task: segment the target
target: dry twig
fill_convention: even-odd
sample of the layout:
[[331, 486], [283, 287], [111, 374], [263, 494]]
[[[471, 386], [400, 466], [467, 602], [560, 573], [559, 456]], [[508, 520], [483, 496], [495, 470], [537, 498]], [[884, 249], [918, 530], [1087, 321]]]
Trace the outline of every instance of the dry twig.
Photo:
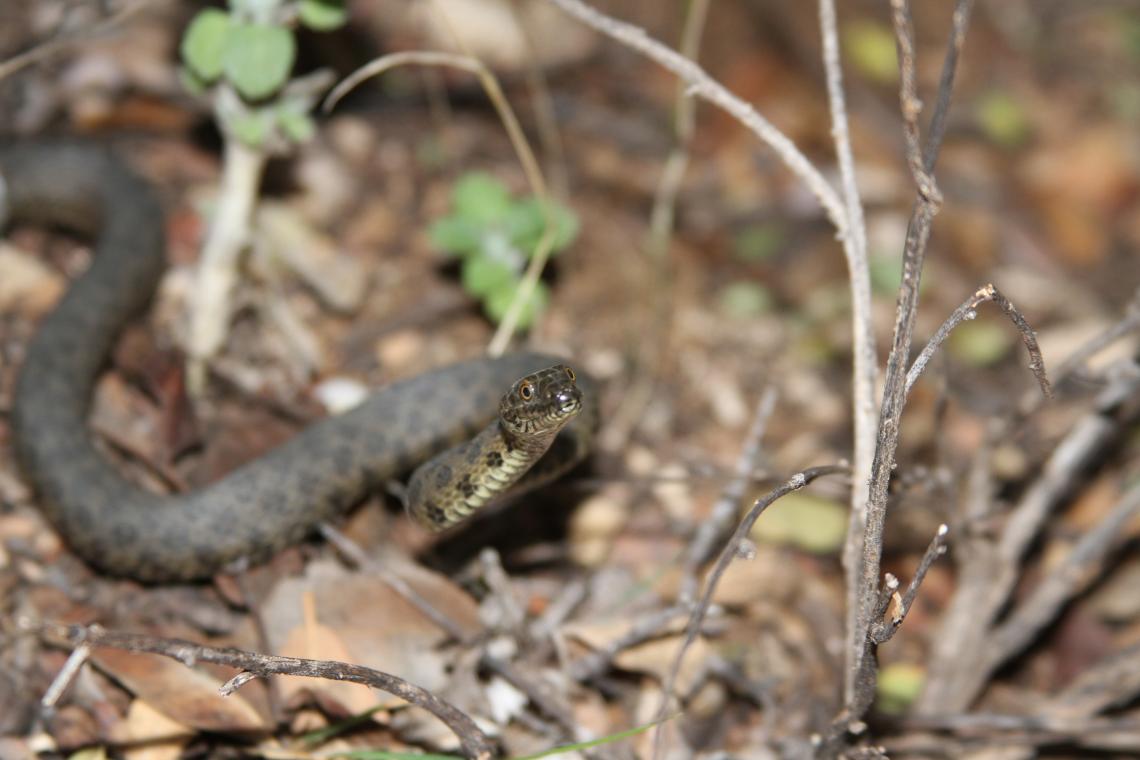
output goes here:
[[557, 231], [552, 219], [552, 204], [542, 171], [517, 118], [494, 74], [478, 59], [468, 56], [429, 51], [407, 51], [383, 56], [359, 68], [339, 83], [325, 98], [322, 109], [327, 113], [349, 92], [362, 82], [401, 65], [416, 65], [436, 67], [451, 67], [467, 71], [477, 76], [506, 130], [524, 171], [533, 194], [539, 199], [544, 215], [544, 229], [513, 298], [488, 347], [488, 354], [498, 356], [505, 350], [524, 307], [531, 297], [551, 252]]
[[907, 156], [919, 193], [908, 227], [903, 257], [903, 270], [898, 299], [891, 350], [888, 358], [879, 422], [879, 429], [869, 488], [868, 506], [858, 573], [852, 573], [848, 582], [858, 583], [856, 624], [848, 633], [848, 668], [845, 680], [845, 708], [837, 723], [853, 725], [864, 715], [874, 699], [875, 668], [873, 647], [868, 647], [880, 595], [880, 568], [888, 486], [893, 469], [901, 416], [906, 396], [906, 372], [916, 315], [921, 274], [932, 222], [941, 198], [932, 174], [941, 137], [941, 128], [949, 105], [958, 55], [964, 41], [972, 0], [958, 0], [940, 85], [938, 100], [925, 152], [920, 158], [917, 119], [921, 105], [915, 87], [915, 68], [913, 35], [904, 0], [892, 0], [901, 72], [900, 104], [907, 141]]
[[678, 597], [687, 604], [694, 598], [699, 587], [699, 570], [715, 551], [716, 545], [738, 516], [739, 510], [761, 454], [761, 441], [775, 405], [776, 393], [770, 386], [762, 395], [753, 416], [753, 420], [738, 459], [733, 477], [725, 486], [706, 519], [702, 520], [686, 551], [684, 575]]
[[1054, 509], [1071, 493], [1075, 485], [1091, 465], [1099, 460], [1122, 428], [1140, 413], [1135, 402], [1140, 392], [1140, 366], [1128, 361], [1111, 379], [1110, 383], [1097, 398], [1094, 409], [1077, 421], [1052, 453], [1038, 477], [1013, 510], [996, 540], [974, 535], [964, 544], [958, 590], [943, 618], [938, 635], [933, 640], [927, 685], [915, 708], [923, 716], [963, 711], [978, 694], [996, 665], [979, 656], [963, 660], [961, 652], [988, 651], [996, 620], [1021, 575], [1020, 566], [1024, 555]]
[[[788, 494], [801, 489], [820, 477], [850, 472], [849, 466], [841, 465], [827, 465], [807, 469], [793, 475], [785, 482], [757, 500], [738, 525], [736, 530], [724, 546], [715, 565], [709, 575], [699, 602], [690, 615], [683, 641], [673, 661], [663, 686], [662, 698], [657, 719], [663, 721], [668, 713], [669, 705], [685, 654], [696, 638], [710, 607], [716, 587], [732, 560], [740, 555], [753, 526], [762, 513], [774, 502]], [[655, 732], [655, 756], [660, 751], [662, 731], [659, 727]]]
[[184, 640], [159, 638], [138, 634], [109, 631], [97, 625], [84, 626], [41, 623], [23, 620], [21, 627], [76, 647], [105, 647], [134, 652], [145, 652], [172, 658], [189, 667], [198, 662], [209, 662], [234, 668], [240, 671], [223, 689], [223, 695], [232, 692], [253, 678], [274, 675], [292, 675], [358, 683], [382, 690], [430, 712], [447, 725], [458, 738], [464, 755], [475, 760], [489, 760], [494, 754], [493, 744], [472, 719], [452, 705], [421, 688], [393, 675], [355, 664], [260, 654], [231, 648], [208, 647]]

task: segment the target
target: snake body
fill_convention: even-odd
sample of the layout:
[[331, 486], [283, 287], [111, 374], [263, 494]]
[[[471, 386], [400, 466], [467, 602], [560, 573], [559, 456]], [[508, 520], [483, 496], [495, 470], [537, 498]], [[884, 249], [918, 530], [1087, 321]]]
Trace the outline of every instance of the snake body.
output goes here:
[[412, 478], [410, 512], [435, 529], [458, 520], [520, 479], [524, 464], [534, 464], [524, 479], [535, 484], [563, 472], [585, 456], [596, 420], [591, 383], [585, 377], [569, 383], [584, 413], [572, 410], [553, 432], [545, 428], [539, 437], [504, 438], [504, 422], [494, 414], [504, 391], [517, 396], [519, 377], [545, 371], [566, 374], [553, 357], [529, 352], [463, 362], [383, 388], [353, 410], [315, 423], [281, 446], [202, 489], [169, 496], [156, 495], [128, 481], [96, 447], [86, 424], [93, 387], [122, 328], [149, 303], [165, 267], [162, 211], [150, 187], [106, 152], [86, 144], [37, 142], [0, 148], [1, 209], [11, 220], [66, 227], [95, 240], [93, 264], [74, 281], [29, 344], [13, 397], [11, 424], [14, 451], [50, 520], [78, 555], [105, 572], [151, 582], [205, 578], [244, 558], [256, 563], [309, 534], [317, 523], [339, 514], [381, 483], [435, 456]]

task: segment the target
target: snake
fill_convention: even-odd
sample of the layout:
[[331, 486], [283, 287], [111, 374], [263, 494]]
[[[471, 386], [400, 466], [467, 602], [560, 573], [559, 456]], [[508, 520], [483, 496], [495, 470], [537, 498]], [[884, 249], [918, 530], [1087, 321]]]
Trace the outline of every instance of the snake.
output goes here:
[[154, 188], [103, 146], [81, 141], [40, 139], [0, 146], [0, 220], [63, 229], [93, 241], [92, 263], [69, 286], [29, 340], [13, 391], [9, 419], [13, 453], [42, 510], [71, 549], [98, 571], [150, 583], [203, 580], [246, 563], [257, 564], [310, 535], [320, 523], [335, 518], [385, 483], [414, 470], [406, 490], [408, 513], [429, 530], [443, 530], [508, 494], [535, 487], [564, 473], [588, 455], [598, 421], [594, 382], [555, 357], [527, 351], [473, 359], [423, 373], [375, 391], [352, 410], [314, 422], [276, 448], [203, 487], [181, 493], [157, 494], [130, 481], [107, 455], [87, 425], [95, 385], [122, 330], [148, 307], [166, 267], [163, 212]]

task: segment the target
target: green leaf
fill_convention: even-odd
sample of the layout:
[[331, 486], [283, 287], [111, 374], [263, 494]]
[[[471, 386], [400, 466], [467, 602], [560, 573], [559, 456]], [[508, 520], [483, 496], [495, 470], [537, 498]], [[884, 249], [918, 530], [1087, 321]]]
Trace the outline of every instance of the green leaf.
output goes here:
[[769, 259], [784, 246], [786, 236], [783, 227], [776, 223], [759, 223], [747, 226], [735, 236], [733, 247], [736, 257], [743, 261], [759, 261]]
[[223, 71], [224, 57], [231, 28], [231, 21], [228, 14], [216, 8], [208, 8], [198, 13], [190, 23], [182, 39], [180, 50], [182, 57], [190, 71], [204, 83], [209, 84], [218, 78]]
[[849, 24], [843, 30], [843, 42], [851, 61], [863, 75], [880, 84], [892, 84], [898, 81], [898, 60], [894, 35], [886, 25], [870, 21], [862, 21]]
[[615, 742], [638, 735], [664, 722], [673, 720], [679, 713], [668, 717], [661, 721], [656, 721], [595, 739], [572, 744], [563, 745], [536, 753], [513, 759], [514, 760], [534, 760], [571, 752], [578, 752], [582, 750]]
[[284, 134], [295, 143], [302, 143], [310, 140], [315, 132], [315, 123], [309, 114], [290, 108], [278, 109], [277, 116], [277, 122]]
[[1024, 144], [1031, 134], [1030, 120], [1022, 106], [1009, 93], [999, 90], [991, 90], [980, 98], [976, 106], [976, 116], [983, 131], [990, 140], [1004, 147], [1014, 148]]
[[505, 290], [512, 292], [518, 281], [518, 272], [505, 263], [483, 256], [470, 256], [464, 260], [462, 268], [462, 283], [466, 291], [475, 297], [485, 297], [494, 292]]
[[228, 0], [228, 5], [231, 10], [235, 20], [257, 23], [271, 23], [281, 10], [284, 0]]
[[[902, 263], [901, 256], [897, 253], [889, 253], [872, 250], [868, 262], [870, 273], [872, 288], [875, 293], [882, 296], [895, 297], [901, 282], [902, 274]], [[925, 291], [929, 277], [924, 277], [920, 286], [920, 293]]]
[[476, 224], [487, 225], [501, 220], [511, 207], [511, 199], [507, 188], [498, 180], [487, 174], [479, 172], [473, 172], [464, 175], [457, 183], [453, 191], [453, 200], [456, 214], [461, 216]]
[[476, 251], [480, 245], [481, 231], [480, 227], [465, 217], [457, 215], [449, 215], [434, 222], [429, 229], [429, 237], [433, 246], [444, 252], [451, 254], [466, 254]]
[[[529, 257], [534, 251], [543, 233], [545, 222], [542, 201], [533, 197], [512, 204], [504, 219], [504, 228], [511, 241], [526, 252]], [[579, 221], [573, 211], [555, 202], [551, 202], [551, 221], [555, 232], [552, 244], [552, 252], [557, 252], [567, 247], [577, 236], [579, 229]]]
[[234, 24], [228, 37], [224, 58], [224, 70], [229, 80], [243, 97], [252, 100], [259, 100], [271, 95], [284, 85], [292, 68], [295, 56], [295, 41], [291, 31], [282, 27], [265, 24]]
[[751, 282], [736, 282], [729, 285], [722, 290], [720, 296], [720, 308], [731, 317], [740, 318], [754, 317], [770, 311], [772, 304], [772, 297], [769, 291], [761, 285]]
[[[543, 282], [537, 282], [534, 290], [522, 309], [516, 327], [521, 330], [529, 327], [549, 303], [549, 291]], [[517, 287], [512, 285], [491, 292], [484, 300], [484, 307], [489, 317], [496, 323], [501, 322], [515, 295]]]
[[272, 117], [264, 111], [254, 111], [252, 112], [238, 115], [231, 119], [227, 125], [230, 132], [242, 142], [249, 146], [256, 148], [261, 147], [268, 136], [272, 126]]
[[771, 506], [755, 524], [751, 532], [751, 537], [760, 542], [791, 545], [808, 552], [826, 554], [837, 552], [844, 542], [848, 524], [848, 511], [845, 506], [837, 502], [797, 491], [785, 496]]
[[976, 367], [983, 367], [992, 365], [1004, 358], [1012, 348], [1015, 341], [1013, 329], [1001, 321], [985, 319], [962, 323], [951, 333], [946, 347], [955, 358]]
[[502, 231], [496, 227], [481, 230], [477, 251], [479, 255], [498, 262], [510, 267], [516, 272], [521, 272], [525, 266], [526, 258], [525, 254], [516, 247]]
[[463, 756], [413, 752], [401, 752], [385, 750], [362, 749], [339, 752], [332, 756], [337, 759], [354, 760], [463, 760]]
[[316, 31], [330, 31], [341, 26], [346, 22], [348, 15], [345, 5], [344, 0], [301, 0], [298, 10], [299, 19], [303, 25]]
[[902, 714], [920, 696], [927, 675], [924, 669], [914, 664], [894, 663], [881, 669], [876, 687], [879, 710], [887, 714]]
[[183, 89], [191, 95], [196, 97], [204, 95], [206, 93], [208, 85], [187, 66], [183, 66], [178, 68], [178, 76]]

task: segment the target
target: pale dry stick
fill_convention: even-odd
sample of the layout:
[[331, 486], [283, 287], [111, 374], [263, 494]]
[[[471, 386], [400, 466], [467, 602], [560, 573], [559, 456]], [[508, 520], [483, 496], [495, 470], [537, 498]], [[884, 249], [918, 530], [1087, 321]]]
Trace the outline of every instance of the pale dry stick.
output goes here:
[[[852, 299], [854, 402], [856, 437], [855, 453], [856, 459], [855, 483], [870, 481], [874, 429], [877, 423], [874, 411], [874, 381], [877, 370], [873, 337], [868, 265], [865, 254], [854, 241], [862, 239], [864, 231], [852, 232], [853, 222], [846, 203], [819, 171], [790, 140], [747, 103], [731, 93], [694, 62], [648, 36], [644, 29], [608, 16], [578, 0], [548, 0], [586, 24], [654, 60], [687, 83], [693, 95], [703, 98], [732, 116], [773, 149], [786, 166], [818, 199], [843, 244], [853, 295]], [[856, 587], [859, 575], [855, 570], [852, 551], [845, 551], [852, 588]], [[861, 496], [852, 496], [852, 504], [858, 505], [867, 503]], [[841, 172], [846, 161], [840, 150]], [[856, 594], [849, 592], [849, 597], [856, 598]], [[853, 632], [850, 641], [857, 640]]]
[[484, 650], [479, 660], [480, 668], [496, 674], [522, 692], [537, 710], [553, 720], [567, 740], [574, 742], [584, 742], [593, 740], [597, 736], [579, 724], [568, 701], [565, 696], [556, 692], [554, 686], [540, 677], [522, 670], [515, 664], [496, 657]]
[[[1051, 745], [1068, 747], [1069, 751], [1064, 756], [1075, 757], [1072, 748], [1099, 750], [1111, 757], [1135, 757], [1140, 748], [1140, 720], [1130, 716], [1119, 718], [1096, 718], [1070, 724], [1056, 724], [1047, 717], [986, 713], [971, 713], [932, 716], [906, 720], [906, 727], [926, 732], [918, 735], [912, 731], [884, 742], [883, 747], [891, 758], [916, 757], [967, 757], [976, 760], [1028, 760], [1043, 756], [1039, 748]], [[953, 737], [930, 735], [930, 730], [951, 733]]]
[[[637, 371], [601, 437], [601, 447], [607, 451], [622, 451], [643, 416], [644, 411], [654, 399], [654, 390], [665, 367], [664, 358], [673, 318], [671, 304], [673, 288], [668, 253], [674, 231], [676, 206], [690, 158], [690, 143], [695, 130], [696, 104], [683, 80], [679, 80], [673, 107], [673, 144], [662, 168], [655, 192], [646, 244], [653, 267], [650, 318], [646, 337], [638, 343], [636, 362]], [[688, 5], [681, 33], [680, 55], [696, 62], [710, 0], [695, 0]]]
[[[902, 410], [905, 403], [905, 382], [919, 294], [921, 274], [932, 222], [937, 210], [938, 193], [932, 176], [940, 134], [932, 134], [928, 141], [925, 157], [920, 161], [908, 154], [908, 164], [922, 167], [914, 179], [920, 190], [908, 227], [903, 255], [903, 270], [880, 410], [878, 435], [868, 492], [869, 496], [859, 572], [850, 580], [859, 583], [857, 625], [848, 634], [848, 667], [845, 682], [844, 719], [857, 722], [869, 708], [875, 696], [874, 656], [867, 645], [879, 592], [883, 533], [887, 507], [887, 491], [894, 464]], [[972, 0], [957, 0], [955, 20], [944, 61], [938, 104], [931, 123], [939, 123], [946, 117], [938, 111], [948, 108], [954, 80], [954, 70], [964, 38]], [[918, 102], [917, 93], [905, 89], [899, 92], [904, 120], [917, 120], [917, 113], [906, 104]], [[905, 54], [914, 44], [899, 41], [900, 70], [915, 69], [914, 57]], [[911, 29], [896, 26], [896, 34], [906, 37]], [[904, 75], [902, 81], [913, 85], [916, 77]], [[915, 146], [908, 141], [908, 153], [912, 153]]]
[[1140, 330], [1140, 293], [1129, 304], [1128, 310], [1125, 316], [1096, 335], [1070, 354], [1061, 364], [1055, 373], [1058, 383], [1074, 373], [1092, 357], [1122, 338]]
[[846, 207], [835, 189], [788, 137], [781, 132], [749, 104], [733, 94], [708, 74], [696, 63], [651, 37], [641, 27], [613, 18], [578, 0], [547, 0], [583, 23], [648, 57], [686, 82], [693, 96], [702, 98], [728, 113], [755, 134], [763, 142], [769, 145], [789, 170], [802, 181], [818, 200], [841, 237], [846, 236], [849, 225]]
[[[755, 522], [768, 507], [783, 496], [803, 488], [820, 477], [836, 474], [850, 474], [850, 468], [845, 465], [826, 465], [806, 469], [791, 476], [788, 480], [755, 501], [753, 505], [724, 546], [715, 565], [708, 575], [703, 592], [697, 605], [691, 612], [682, 643], [672, 662], [662, 687], [662, 697], [656, 720], [665, 720], [670, 702], [685, 654], [696, 639], [711, 605], [715, 589], [733, 559], [739, 555]], [[662, 747], [662, 729], [657, 727], [654, 736], [654, 756], [658, 757]]]
[[928, 663], [929, 680], [915, 707], [917, 714], [930, 715], [965, 710], [983, 687], [987, 678], [978, 659], [963, 661], [960, 652], [975, 652], [986, 648], [993, 622], [1011, 594], [1020, 576], [1020, 564], [1023, 556], [1051, 513], [1073, 489], [1086, 469], [1099, 459], [1129, 417], [1135, 416], [1135, 410], [1128, 410], [1128, 402], [1140, 394], [1140, 367], [1130, 362], [1098, 396], [1093, 410], [1077, 421], [1054, 450], [1037, 478], [1012, 511], [1001, 534], [992, 545], [971, 541], [971, 556], [961, 585], [970, 595], [955, 596], [943, 617]]
[[[792, 142], [746, 102], [735, 96], [694, 62], [648, 36], [644, 29], [612, 18], [578, 0], [548, 0], [586, 24], [652, 59], [686, 82], [695, 96], [702, 97], [735, 118], [772, 148], [787, 167], [817, 198], [841, 239], [854, 294], [852, 300], [854, 375], [854, 409], [856, 429], [863, 431], [856, 441], [857, 464], [867, 469], [855, 473], [855, 483], [870, 481], [872, 458], [868, 464], [869, 438], [877, 423], [874, 410], [875, 347], [869, 340], [873, 337], [866, 258], [852, 245], [851, 220], [845, 203], [833, 187]], [[850, 617], [858, 623], [849, 627], [847, 651], [855, 653], [856, 660], [847, 671], [851, 675], [860, 667], [864, 641], [868, 627], [867, 617], [858, 601], [864, 599], [866, 573], [857, 572], [856, 564], [866, 568], [864, 561], [870, 550], [857, 534], [848, 541], [855, 549], [844, 548], [850, 575], [848, 599], [856, 600], [858, 612]], [[947, 109], [954, 68], [965, 27], [955, 25], [953, 55], [947, 55], [942, 86], [948, 93], [939, 99], [939, 111]], [[852, 504], [868, 503], [869, 499], [853, 496]], [[847, 694], [852, 695], [854, 679], [849, 676]], [[878, 565], [877, 558], [872, 567], [877, 585]], [[941, 124], [944, 117], [936, 111], [934, 123]], [[881, 525], [877, 532], [881, 549]], [[959, 8], [970, 4], [959, 0]]]
[[658, 610], [653, 610], [636, 622], [622, 635], [612, 640], [607, 644], [572, 662], [569, 670], [571, 677], [578, 681], [588, 681], [601, 675], [609, 666], [618, 653], [669, 633], [671, 621], [691, 611], [691, 605], [679, 604]]
[[322, 537], [330, 543], [356, 567], [365, 569], [379, 577], [379, 579], [419, 610], [426, 617], [457, 642], [468, 643], [472, 637], [471, 633], [420, 595], [404, 580], [375, 561], [364, 552], [361, 547], [328, 523], [320, 523], [319, 528]]
[[519, 639], [523, 635], [526, 619], [526, 612], [520, 604], [507, 573], [503, 567], [498, 553], [493, 547], [483, 547], [478, 557], [482, 581], [487, 586], [489, 598], [494, 599], [502, 620], [496, 622], [495, 627], [499, 630], [512, 632]]
[[269, 655], [228, 648], [208, 647], [188, 641], [106, 630], [100, 626], [65, 625], [24, 619], [18, 622], [24, 630], [38, 633], [73, 646], [106, 647], [131, 652], [145, 652], [172, 658], [191, 668], [200, 661], [223, 665], [242, 671], [228, 685], [230, 691], [251, 679], [245, 673], [258, 677], [274, 675], [292, 675], [358, 683], [387, 692], [430, 712], [447, 725], [458, 738], [465, 756], [477, 760], [490, 760], [494, 753], [493, 744], [471, 718], [452, 705], [422, 688], [395, 676], [356, 664]]
[[523, 44], [523, 56], [525, 60], [526, 80], [532, 97], [535, 121], [539, 141], [547, 160], [547, 168], [550, 175], [550, 184], [553, 189], [552, 195], [564, 200], [569, 195], [569, 181], [566, 156], [553, 101], [544, 72], [539, 62], [537, 51], [539, 47], [529, 26], [520, 12], [520, 0], [511, 0], [509, 8], [520, 33]]
[[230, 296], [237, 281], [238, 259], [252, 238], [253, 209], [268, 156], [264, 151], [249, 146], [235, 137], [227, 137], [224, 142], [221, 178], [217, 202], [201, 252], [194, 288], [194, 300], [187, 339], [187, 386], [192, 395], [200, 395], [206, 387], [206, 363], [223, 344], [230, 311]]
[[0, 81], [18, 71], [53, 55], [69, 46], [86, 44], [118, 26], [141, 11], [169, 4], [172, 0], [142, 0], [128, 5], [112, 15], [91, 26], [85, 27], [67, 35], [50, 39], [10, 58], [0, 63]]
[[1059, 723], [1069, 723], [1086, 720], [1103, 711], [1133, 701], [1140, 692], [1140, 644], [1132, 644], [1119, 651], [1109, 654], [1078, 676], [1047, 703], [1043, 710], [1050, 720]]
[[1030, 356], [1030, 369], [1037, 381], [1044, 398], [1051, 398], [1053, 394], [1050, 382], [1046, 374], [1042, 355], [1033, 331], [1016, 307], [992, 284], [987, 284], [978, 290], [954, 311], [951, 315], [938, 329], [913, 363], [906, 376], [903, 394], [904, 398], [908, 396], [913, 386], [925, 369], [929, 361], [955, 328], [963, 322], [976, 318], [976, 309], [983, 303], [991, 302], [998, 306], [1010, 319], [1015, 325]]
[[544, 229], [510, 305], [488, 347], [488, 355], [495, 356], [502, 354], [513, 333], [523, 307], [530, 300], [552, 248], [556, 231], [551, 212], [551, 199], [540, 167], [520, 125], [495, 76], [482, 62], [469, 56], [430, 51], [408, 51], [382, 56], [357, 69], [337, 85], [327, 96], [322, 107], [327, 114], [343, 96], [367, 79], [377, 76], [395, 67], [405, 65], [439, 66], [450, 67], [470, 72], [478, 78], [494, 107], [507, 132], [531, 189], [543, 209]]
[[91, 646], [85, 643], [75, 647], [58, 673], [40, 699], [40, 706], [43, 711], [48, 712], [52, 711], [67, 690], [78, 677], [91, 655]]
[[[849, 220], [848, 236], [844, 243], [849, 259], [849, 274], [854, 334], [853, 347], [856, 352], [852, 364], [853, 435], [852, 471], [855, 487], [851, 489], [848, 537], [844, 545], [843, 562], [848, 580], [846, 595], [846, 631], [856, 630], [859, 605], [858, 565], [862, 557], [862, 545], [867, 515], [868, 491], [860, 485], [869, 481], [874, 454], [877, 411], [874, 401], [874, 388], [877, 366], [877, 352], [872, 320], [870, 270], [867, 258], [866, 226], [857, 182], [846, 107], [834, 0], [820, 0], [819, 9], [823, 62], [826, 78], [834, 141], [843, 195]], [[847, 670], [845, 674], [849, 678], [854, 671]], [[846, 684], [848, 691], [854, 684]]]
[[1012, 612], [1008, 619], [992, 630], [981, 653], [981, 662], [978, 668], [986, 678], [1005, 662], [1023, 650], [1058, 613], [1064, 604], [1087, 588], [1097, 577], [1109, 552], [1127, 539], [1126, 527], [1140, 510], [1140, 487], [1134, 486], [1121, 499], [1106, 517], [1079, 539], [1061, 565], [1051, 571], [1034, 592]]
[[725, 486], [705, 519], [701, 521], [694, 536], [687, 546], [683, 578], [678, 596], [684, 603], [690, 603], [695, 597], [699, 587], [698, 573], [701, 567], [712, 556], [718, 539], [725, 535], [737, 517], [747, 489], [752, 483], [752, 475], [756, 468], [762, 451], [761, 441], [776, 403], [777, 391], [769, 385], [762, 395], [755, 410], [752, 422], [738, 458], [733, 476]]

